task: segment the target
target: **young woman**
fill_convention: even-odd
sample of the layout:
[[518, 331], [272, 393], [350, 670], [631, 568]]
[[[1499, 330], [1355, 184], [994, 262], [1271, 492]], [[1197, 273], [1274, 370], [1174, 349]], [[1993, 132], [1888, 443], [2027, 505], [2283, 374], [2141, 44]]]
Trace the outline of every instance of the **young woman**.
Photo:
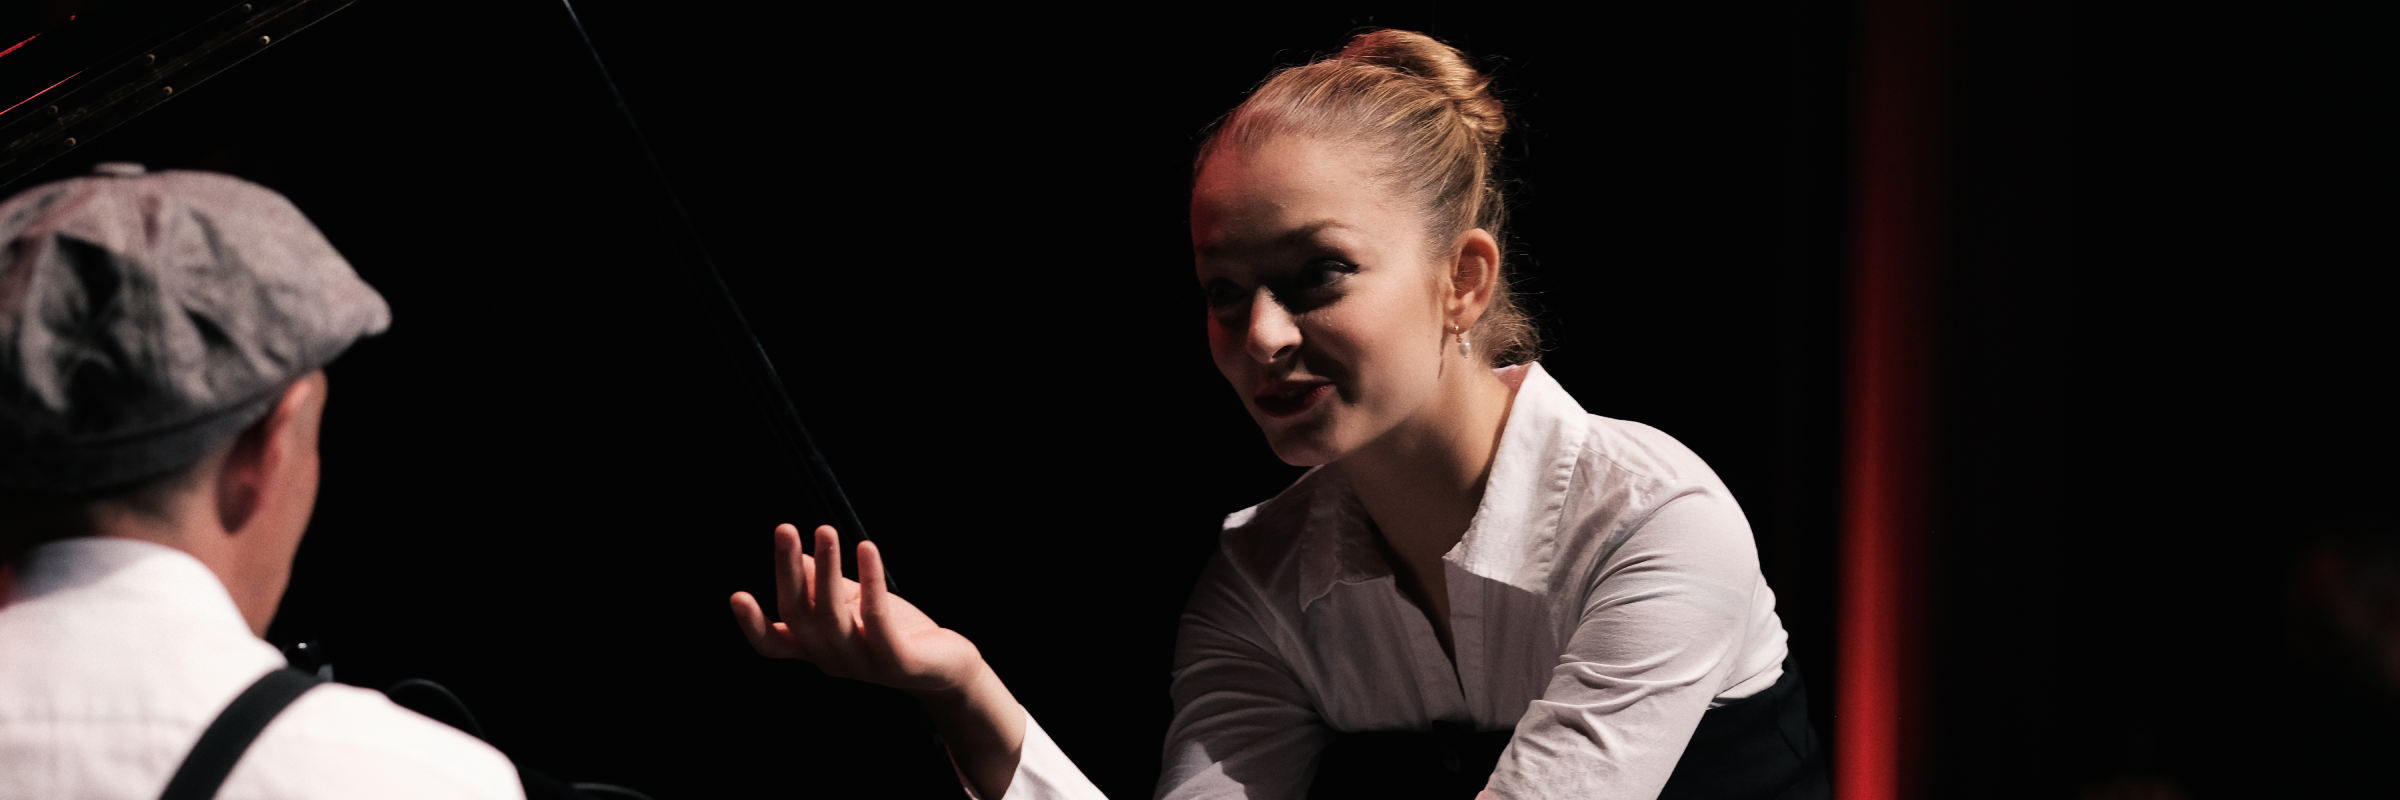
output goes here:
[[[1504, 731], [1505, 748], [1480, 786], [1493, 797], [1822, 797], [1823, 775], [1745, 517], [1722, 483], [1687, 447], [1644, 425], [1589, 415], [1536, 363], [1534, 330], [1510, 294], [1501, 246], [1505, 213], [1493, 166], [1506, 119], [1486, 80], [1452, 48], [1419, 34], [1387, 30], [1359, 35], [1337, 56], [1279, 72], [1225, 119], [1200, 149], [1190, 222], [1214, 360], [1283, 460], [1314, 468], [1276, 498], [1233, 515], [1183, 617], [1159, 797], [1302, 797], [1342, 736], [1373, 731]], [[983, 798], [1098, 796], [964, 639], [885, 591], [875, 545], [858, 545], [859, 583], [842, 578], [832, 529], [815, 531], [818, 559], [803, 554], [797, 528], [777, 529], [779, 624], [745, 592], [732, 597], [735, 616], [762, 655], [809, 659], [831, 673], [911, 690], [932, 712], [965, 782]]]

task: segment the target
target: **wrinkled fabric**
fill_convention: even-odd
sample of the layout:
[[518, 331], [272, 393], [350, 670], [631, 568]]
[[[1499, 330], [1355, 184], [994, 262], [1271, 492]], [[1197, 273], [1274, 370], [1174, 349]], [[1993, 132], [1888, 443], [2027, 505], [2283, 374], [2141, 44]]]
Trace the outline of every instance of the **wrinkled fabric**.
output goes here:
[[[1073, 763], [1029, 714], [1026, 719], [1025, 736], [1017, 767], [1002, 800], [1104, 800], [1105, 796]], [[967, 796], [973, 800], [989, 800], [971, 786], [962, 772], [958, 777]]]
[[265, 413], [286, 385], [328, 363], [358, 339], [387, 329], [390, 309], [296, 208], [276, 192], [231, 176], [190, 170], [142, 174], [136, 165], [108, 165], [111, 172], [41, 185], [0, 202], [0, 487], [66, 493], [109, 489], [171, 473], [198, 461]]
[[[248, 685], [285, 662], [276, 648], [253, 635], [230, 596], [205, 565], [179, 550], [129, 539], [73, 538], [39, 546], [17, 560], [14, 587], [0, 602], [0, 799], [150, 800], [157, 797], [209, 722]], [[391, 703], [379, 691], [326, 683], [305, 693], [267, 726], [234, 768], [217, 796], [220, 800], [436, 798], [522, 800], [516, 769], [505, 756], [478, 739]]]
[[[1158, 798], [1303, 798], [1333, 731], [1424, 730], [1444, 721], [1515, 733], [1480, 800], [1496, 798], [1656, 798], [1706, 710], [1765, 691], [1781, 677], [1787, 642], [1745, 518], [1721, 480], [1691, 450], [1649, 426], [1587, 414], [1537, 363], [1497, 371], [1517, 392], [1481, 503], [1466, 535], [1444, 558], [1457, 661], [1446, 656], [1424, 613], [1399, 590], [1355, 496], [1334, 467], [1314, 469], [1274, 499], [1228, 516], [1218, 549], [1187, 605], [1178, 636], [1171, 693], [1174, 705]], [[1004, 800], [1094, 800], [1102, 796], [1030, 718], [1018, 770]]]
[[1171, 692], [1175, 708], [1158, 796], [1166, 798], [1300, 798], [1333, 731], [1426, 730], [1438, 721], [1515, 732], [1487, 788], [1497, 798], [1655, 798], [1707, 709], [1763, 691], [1780, 678], [1786, 637], [1762, 575], [1747, 520], [1719, 478], [1688, 448], [1649, 426], [1589, 415], [1537, 364], [1499, 371], [1518, 391], [1477, 513], [1465, 537], [1443, 558], [1457, 662], [1445, 655], [1425, 614], [1403, 594], [1373, 540], [1367, 517], [1336, 465], [1312, 470], [1275, 499], [1229, 516], [1218, 551], [1189, 601], [1178, 639]]

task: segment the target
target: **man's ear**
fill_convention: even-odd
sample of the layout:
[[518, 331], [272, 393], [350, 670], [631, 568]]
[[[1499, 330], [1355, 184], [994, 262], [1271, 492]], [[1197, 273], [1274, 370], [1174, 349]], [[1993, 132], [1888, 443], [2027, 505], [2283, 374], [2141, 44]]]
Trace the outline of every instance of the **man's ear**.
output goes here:
[[1495, 237], [1484, 229], [1474, 228], [1461, 235], [1453, 250], [1450, 283], [1451, 296], [1447, 299], [1452, 306], [1453, 320], [1462, 327], [1471, 327], [1482, 315], [1496, 294], [1499, 278], [1500, 254]]
[[222, 529], [230, 533], [242, 530], [259, 509], [275, 457], [272, 446], [273, 430], [286, 404], [280, 402], [268, 414], [241, 432], [229, 448], [216, 477], [216, 510]]
[[241, 432], [227, 450], [216, 480], [216, 508], [220, 523], [226, 532], [235, 533], [244, 529], [259, 511], [270, 485], [298, 442], [298, 425], [313, 425], [316, 420], [307, 418], [323, 390], [316, 373], [312, 373], [286, 388], [268, 414]]

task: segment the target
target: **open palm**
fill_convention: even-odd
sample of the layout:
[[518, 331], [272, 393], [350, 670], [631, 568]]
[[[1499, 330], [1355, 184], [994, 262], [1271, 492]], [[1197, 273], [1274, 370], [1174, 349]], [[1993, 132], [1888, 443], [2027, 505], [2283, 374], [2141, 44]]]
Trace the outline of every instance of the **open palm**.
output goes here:
[[802, 659], [813, 663], [828, 674], [913, 691], [946, 691], [959, 689], [975, 678], [982, 665], [980, 653], [966, 637], [938, 625], [914, 605], [888, 591], [878, 549], [871, 541], [857, 544], [858, 581], [842, 577], [839, 538], [831, 526], [820, 526], [814, 532], [818, 557], [804, 553], [797, 527], [786, 523], [775, 530], [777, 606], [783, 621], [770, 623], [756, 599], [749, 592], [736, 592], [730, 600], [736, 620], [756, 651], [768, 657]]

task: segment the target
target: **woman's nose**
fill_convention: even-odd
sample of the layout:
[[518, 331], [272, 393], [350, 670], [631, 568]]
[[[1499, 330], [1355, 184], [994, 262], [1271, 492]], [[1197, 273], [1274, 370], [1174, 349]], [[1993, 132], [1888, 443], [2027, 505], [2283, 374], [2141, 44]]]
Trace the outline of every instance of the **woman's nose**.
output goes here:
[[1260, 363], [1270, 364], [1295, 352], [1301, 343], [1301, 333], [1291, 314], [1278, 302], [1265, 287], [1254, 290], [1246, 334], [1246, 347], [1250, 355]]

